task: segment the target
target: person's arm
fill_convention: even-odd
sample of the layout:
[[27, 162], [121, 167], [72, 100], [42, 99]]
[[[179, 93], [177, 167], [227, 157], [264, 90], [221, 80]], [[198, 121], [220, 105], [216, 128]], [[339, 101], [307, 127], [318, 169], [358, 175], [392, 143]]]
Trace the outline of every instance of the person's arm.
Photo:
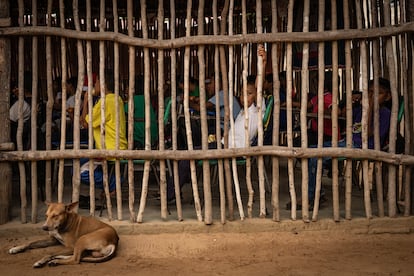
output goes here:
[[199, 97], [194, 96], [190, 96], [189, 100], [189, 104], [190, 108], [191, 108], [196, 111], [199, 112], [200, 110], [200, 101]]
[[83, 99], [82, 106], [82, 112], [80, 118], [80, 124], [83, 128], [87, 128], [88, 124], [88, 123], [85, 118], [88, 113], [88, 92], [85, 92]]
[[210, 111], [215, 111], [215, 105], [211, 102], [208, 101], [206, 104], [206, 109]]
[[101, 124], [101, 99], [93, 106], [92, 113], [92, 127], [95, 128], [100, 126]]
[[371, 137], [373, 134], [374, 125], [373, 127], [374, 122], [373, 113], [373, 108], [374, 102], [373, 95], [371, 95], [369, 99], [368, 116], [368, 137]]
[[[265, 48], [263, 44], [259, 44], [258, 47], [258, 57], [262, 57], [263, 62], [262, 63], [262, 71], [264, 75], [266, 65], [267, 56]], [[258, 82], [258, 78], [256, 78], [256, 82], [255, 86], [258, 87], [257, 80]], [[264, 82], [264, 76], [261, 81]], [[262, 84], [263, 87], [263, 83]]]
[[[99, 99], [97, 103], [93, 106], [92, 113], [92, 128], [100, 126], [101, 116], [101, 100]], [[85, 119], [83, 120], [87, 129], [88, 126], [89, 114], [86, 111]]]

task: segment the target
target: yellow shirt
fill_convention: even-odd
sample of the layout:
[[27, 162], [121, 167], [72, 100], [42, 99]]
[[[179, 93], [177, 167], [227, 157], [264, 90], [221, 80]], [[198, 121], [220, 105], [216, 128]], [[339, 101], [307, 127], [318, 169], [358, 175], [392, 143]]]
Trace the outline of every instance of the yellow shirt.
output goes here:
[[[116, 143], [116, 115], [115, 94], [111, 93], [107, 93], [105, 97], [105, 149], [115, 149]], [[102, 149], [101, 136], [101, 100], [100, 98], [94, 106], [92, 112], [92, 121], [93, 133], [95, 144], [96, 149]], [[119, 111], [119, 149], [123, 150], [127, 149], [126, 128], [126, 124], [124, 106], [121, 97], [118, 97]], [[88, 114], [85, 119], [86, 119], [87, 123], [89, 119]]]

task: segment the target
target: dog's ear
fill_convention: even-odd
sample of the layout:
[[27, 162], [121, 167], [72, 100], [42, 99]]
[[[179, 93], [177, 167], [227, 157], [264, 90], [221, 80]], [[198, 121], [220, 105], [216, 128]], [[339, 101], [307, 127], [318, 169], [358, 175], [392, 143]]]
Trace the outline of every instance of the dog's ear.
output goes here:
[[66, 208], [67, 212], [71, 212], [72, 211], [77, 207], [79, 202], [75, 202], [71, 203], [67, 205], [66, 204]]

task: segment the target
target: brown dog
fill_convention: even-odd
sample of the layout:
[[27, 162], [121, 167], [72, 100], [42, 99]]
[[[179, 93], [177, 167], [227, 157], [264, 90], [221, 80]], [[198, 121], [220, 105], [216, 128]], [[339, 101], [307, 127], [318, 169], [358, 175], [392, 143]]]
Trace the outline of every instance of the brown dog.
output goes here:
[[33, 267], [38, 268], [43, 266], [47, 263], [51, 266], [61, 264], [77, 264], [81, 261], [90, 262], [102, 262], [108, 260], [114, 256], [117, 246], [119, 238], [114, 228], [92, 217], [83, 217], [72, 211], [79, 204], [77, 202], [66, 205], [62, 203], [48, 203], [48, 208], [46, 212], [46, 221], [42, 227], [42, 229], [49, 232], [50, 238], [48, 239], [36, 241], [26, 244], [14, 247], [9, 250], [9, 254], [15, 254], [29, 249], [40, 248], [61, 244], [65, 246], [65, 250], [57, 254], [45, 256], [34, 264]]

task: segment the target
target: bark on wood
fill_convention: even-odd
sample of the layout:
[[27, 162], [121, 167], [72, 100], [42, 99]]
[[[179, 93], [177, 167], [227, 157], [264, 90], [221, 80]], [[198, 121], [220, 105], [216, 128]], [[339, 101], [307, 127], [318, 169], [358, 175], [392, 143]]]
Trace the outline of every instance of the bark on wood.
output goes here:
[[349, 40], [369, 40], [380, 36], [385, 37], [393, 36], [414, 31], [414, 22], [408, 22], [397, 26], [380, 27], [375, 29], [354, 29], [346, 30], [326, 31], [322, 33], [316, 32], [303, 33], [293, 32], [270, 34], [252, 34], [242, 35], [238, 34], [233, 36], [223, 35], [214, 36], [208, 35], [200, 36], [182, 37], [171, 40], [165, 40], [160, 43], [155, 39], [131, 38], [123, 34], [117, 34], [110, 32], [101, 33], [95, 32], [83, 32], [79, 33], [73, 30], [66, 29], [62, 30], [53, 28], [49, 29], [43, 26], [18, 28], [20, 27], [1, 28], [0, 32], [0, 36], [18, 36], [30, 34], [40, 36], [56, 36], [83, 40], [98, 41], [111, 41], [138, 47], [149, 47], [157, 49], [176, 49], [188, 46], [198, 45], [202, 44], [207, 45], [230, 45], [250, 43], [259, 43], [264, 41], [271, 42], [308, 42], [331, 41], [344, 39]]
[[[0, 90], [0, 112], [0, 121], [5, 122], [9, 119], [8, 115], [9, 115], [10, 88], [10, 58], [11, 52], [9, 39], [3, 37], [0, 40], [0, 73], [0, 82], [3, 86]], [[10, 162], [0, 162], [0, 175], [2, 179], [0, 186], [0, 225], [8, 222], [10, 218], [12, 197], [11, 199], [12, 183], [12, 170]], [[14, 144], [10, 140], [10, 128], [9, 124], [3, 124], [3, 131], [0, 132], [0, 151], [7, 150], [14, 150]], [[0, 20], [3, 21], [9, 17], [9, 3], [5, 1], [0, 4]], [[4, 24], [3, 26], [8, 26], [8, 24]]]
[[[352, 218], [351, 213], [351, 207], [352, 185], [352, 161], [346, 161], [345, 164], [345, 218], [349, 220]], [[346, 134], [347, 148], [351, 148], [353, 144], [349, 141], [352, 141], [352, 97], [351, 86], [347, 84], [346, 89]], [[345, 41], [345, 59], [346, 73], [345, 71], [346, 78], [345, 82], [351, 84], [351, 45], [350, 41]], [[349, 5], [348, 0], [343, 1], [344, 15], [344, 28], [348, 30], [350, 26], [349, 11]]]
[[[339, 204], [339, 194], [338, 171], [338, 160], [333, 158], [332, 163], [332, 170], [333, 178], [332, 189], [333, 197], [333, 217], [336, 222], [340, 221]], [[332, 41], [332, 68], [333, 74], [332, 85], [333, 89], [332, 94], [334, 99], [339, 99], [339, 84], [338, 69], [339, 67], [338, 62], [339, 58], [338, 53], [338, 41]], [[337, 148], [339, 138], [338, 132], [339, 128], [338, 121], [338, 102], [334, 100], [332, 110], [332, 146]], [[331, 20], [331, 30], [337, 30], [337, 17], [332, 15]], [[337, 10], [336, 1], [331, 2], [331, 14], [334, 14]], [[320, 193], [317, 193], [315, 199], [315, 203], [319, 204]]]
[[[164, 121], [163, 123], [165, 109], [164, 102], [164, 85], [165, 81], [164, 76], [164, 52], [161, 48], [158, 52], [158, 108], [159, 142], [159, 150], [164, 152], [165, 148]], [[166, 172], [166, 160], [159, 160], [160, 174], [160, 189], [164, 190], [167, 185]], [[148, 142], [150, 139], [150, 117], [149, 113], [150, 99], [148, 95], [148, 101], [146, 107], [146, 137], [148, 137]], [[163, 1], [159, 1], [158, 12], [158, 22], [164, 22], [164, 10]], [[158, 29], [158, 40], [161, 41], [164, 39], [163, 35], [164, 25], [165, 24], [161, 24]], [[181, 203], [181, 196], [176, 196], [176, 201]], [[151, 144], [147, 144], [147, 149], [150, 149]], [[165, 210], [165, 214], [161, 214], [167, 216], [167, 210]], [[177, 204], [177, 209], [179, 208]]]
[[[142, 189], [139, 208], [137, 218], [137, 222], [142, 223], [143, 221], [143, 216], [146, 204], [146, 196], [148, 192], [148, 185], [150, 162], [149, 160], [146, 160], [144, 166], [144, 173], [142, 183]], [[148, 98], [149, 92], [150, 69], [149, 54], [149, 49], [144, 47], [144, 94]], [[148, 29], [146, 14], [146, 5], [145, 1], [141, 0], [141, 13], [143, 29], [143, 34], [144, 38], [148, 38], [148, 32], [147, 27]], [[161, 217], [164, 218], [166, 217], [167, 213], [165, 189], [160, 190], [161, 198]]]
[[[286, 80], [287, 84], [286, 91], [287, 95], [286, 99], [287, 109], [291, 111], [292, 105], [292, 91], [293, 87], [292, 78], [292, 43], [288, 42], [287, 45], [287, 78]], [[296, 221], [296, 194], [294, 182], [294, 169], [293, 158], [288, 158], [288, 169], [289, 187], [289, 191], [291, 199], [291, 219]], [[293, 148], [292, 127], [292, 117], [291, 112], [287, 112], [287, 142], [288, 148]], [[288, 10], [288, 14], [287, 33], [291, 33], [293, 30], [293, 1], [289, 1]], [[307, 138], [306, 134], [302, 132], [304, 139], [308, 139]], [[301, 129], [304, 122], [301, 119]]]
[[[202, 149], [208, 149], [208, 136], [207, 115], [206, 102], [207, 100], [205, 84], [205, 53], [204, 55], [205, 47], [201, 45], [198, 48], [199, 75], [199, 84], [200, 94], [199, 98], [200, 106], [201, 131], [201, 135], [202, 141], [201, 140]], [[204, 222], [207, 226], [213, 223], [212, 210], [212, 199], [210, 177], [210, 167], [209, 162], [203, 162], [203, 180], [204, 202], [204, 207], [205, 211], [204, 218]], [[203, 0], [199, 0], [198, 13], [197, 17], [200, 19], [204, 18], [204, 7], [205, 3]], [[198, 35], [204, 35], [204, 20], [199, 20], [198, 25]]]
[[[223, 166], [224, 164], [222, 159], [219, 159], [217, 164], [218, 170], [218, 174], [220, 197], [220, 218], [222, 224], [226, 223], [226, 195], [224, 174], [224, 170]], [[214, 70], [215, 94], [217, 98], [221, 85], [220, 82], [220, 66], [219, 64], [220, 60], [219, 55], [220, 55], [219, 51], [219, 47], [216, 45], [214, 49]], [[217, 7], [217, 0], [213, 0], [212, 6], [213, 18], [213, 31], [214, 35], [218, 35], [218, 30]], [[220, 108], [218, 104], [215, 108], [216, 114], [216, 140], [221, 142], [221, 127], [220, 120], [217, 119], [220, 113]], [[220, 144], [216, 147], [219, 149], [222, 148]], [[225, 127], [227, 129], [227, 122]]]
[[[128, 160], [128, 190], [129, 198], [128, 196], [129, 207], [130, 221], [135, 223], [136, 217], [134, 208], [135, 198], [134, 175], [133, 160]], [[128, 149], [132, 150], [134, 146], [133, 140], [134, 118], [134, 112], [128, 112]], [[133, 77], [129, 77], [128, 98], [128, 110], [134, 110], [135, 107], [133, 97], [134, 96], [135, 78]], [[133, 12], [133, 0], [128, 0], [127, 4], [128, 28], [128, 36], [132, 37], [134, 36], [133, 25], [132, 10]], [[129, 45], [129, 76], [136, 76], [135, 75], [135, 53], [136, 55], [135, 47]]]
[[[263, 156], [258, 156], [257, 159], [259, 186], [260, 208], [259, 215], [263, 219], [266, 215], [265, 190], [264, 167], [264, 163]], [[257, 65], [258, 67], [258, 72], [257, 77], [259, 81], [257, 87], [257, 105], [259, 114], [262, 114], [262, 110], [265, 108], [262, 104], [263, 96], [263, 83], [265, 71], [263, 64], [263, 58], [259, 56]], [[257, 32], [258, 34], [263, 33], [262, 20], [262, 1], [256, 1], [256, 18]], [[263, 120], [261, 116], [259, 116], [258, 121], [258, 145], [261, 146], [263, 145]], [[249, 158], [248, 158], [246, 166], [250, 162]]]
[[[272, 189], [271, 193], [271, 199], [273, 211], [273, 220], [278, 222], [280, 219], [279, 194], [280, 182], [280, 172], [279, 159], [271, 157], [272, 165], [272, 174], [271, 185]], [[280, 117], [280, 85], [279, 74], [273, 74], [273, 82], [274, 84], [272, 94], [274, 100], [273, 113], [273, 124], [272, 139], [273, 145], [279, 145], [279, 132], [280, 126], [278, 118]], [[272, 72], [279, 72], [279, 61], [277, 53], [277, 47], [281, 46], [273, 42], [271, 55], [272, 61]], [[276, 2], [272, 0], [272, 33], [278, 33], [277, 20], [277, 11]]]
[[[377, 161], [375, 165], [376, 169], [376, 177], [377, 195], [377, 199], [381, 199], [378, 202], [378, 215], [383, 218], [384, 214], [383, 193], [382, 176], [382, 165]], [[373, 61], [373, 65], [374, 77], [380, 76], [380, 61], [379, 41], [374, 39], [373, 44], [372, 57]], [[374, 131], [378, 138], [379, 136], [379, 115], [378, 98], [379, 97], [375, 96], [374, 101]], [[373, 18], [378, 18], [377, 9], [373, 8], [371, 11]], [[375, 148], [380, 150], [380, 143], [379, 139], [375, 139]], [[373, 27], [378, 26], [377, 20], [372, 20]], [[371, 2], [375, 8], [375, 4], [372, 0]]]
[[[37, 112], [38, 100], [38, 38], [33, 36], [32, 41], [32, 83], [31, 122], [31, 143], [30, 148], [36, 150], [37, 148]], [[31, 219], [32, 223], [37, 223], [38, 201], [38, 179], [37, 162], [31, 162], [31, 167], [30, 171], [31, 177], [31, 196], [32, 206]], [[37, 4], [35, 1], [33, 4], [33, 25], [36, 26], [37, 24]]]
[[[177, 99], [177, 82], [176, 84], [177, 70], [176, 72], [177, 63], [176, 50], [172, 48], [171, 55], [171, 99]], [[177, 133], [177, 102], [172, 100], [171, 107], [171, 121], [172, 133]], [[173, 175], [174, 179], [175, 191], [179, 190], [178, 162], [173, 160]], [[177, 217], [178, 221], [183, 221], [183, 216], [181, 202], [181, 195], [180, 199], [177, 203]], [[171, 10], [170, 9], [171, 18], [171, 22], [176, 22], [175, 9], [175, 0], [170, 0], [170, 4]], [[172, 146], [173, 150], [177, 150], [177, 135], [172, 135]], [[176, 35], [175, 36], [176, 31], [175, 24], [171, 24], [171, 38], [174, 39]]]
[[[308, 160], [302, 159], [301, 163], [302, 177], [301, 189], [302, 199], [302, 220], [305, 222], [309, 222], [309, 203], [308, 190]], [[309, 50], [309, 43], [304, 42], [303, 46], [303, 50], [302, 69], [301, 73], [302, 85], [302, 90], [301, 94], [302, 96], [301, 103], [308, 103], [307, 94], [309, 82], [308, 72]], [[303, 6], [304, 4], [303, 17], [303, 33], [309, 32], [309, 0], [305, 0]], [[303, 104], [301, 106], [301, 119], [302, 125], [301, 129], [305, 134], [304, 127], [304, 122], [306, 122], [306, 111], [304, 111], [307, 107], [307, 105]], [[302, 140], [302, 147], [307, 147], [307, 141]], [[318, 102], [319, 107], [321, 106], [320, 103], [322, 102], [319, 95]], [[320, 18], [324, 13], [323, 9], [319, 13]], [[319, 68], [324, 68], [323, 64], [319, 64]], [[324, 59], [319, 57], [318, 63], [319, 62]], [[316, 191], [317, 191], [319, 182], [317, 182]], [[325, 3], [320, 2], [321, 7]], [[317, 208], [314, 213], [314, 215], [317, 214]], [[322, 109], [318, 108], [318, 113]], [[317, 94], [320, 95], [319, 89]], [[315, 203], [316, 201], [316, 194], [315, 196]], [[319, 134], [321, 133], [319, 130]]]

